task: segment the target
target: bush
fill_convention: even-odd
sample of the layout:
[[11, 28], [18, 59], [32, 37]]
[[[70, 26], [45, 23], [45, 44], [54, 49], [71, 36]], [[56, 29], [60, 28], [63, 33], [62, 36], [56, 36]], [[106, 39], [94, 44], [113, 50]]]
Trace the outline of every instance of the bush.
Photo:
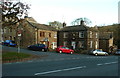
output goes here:
[[88, 54], [88, 50], [84, 50], [83, 48], [79, 48], [74, 50], [76, 54], [77, 53], [84, 54]]

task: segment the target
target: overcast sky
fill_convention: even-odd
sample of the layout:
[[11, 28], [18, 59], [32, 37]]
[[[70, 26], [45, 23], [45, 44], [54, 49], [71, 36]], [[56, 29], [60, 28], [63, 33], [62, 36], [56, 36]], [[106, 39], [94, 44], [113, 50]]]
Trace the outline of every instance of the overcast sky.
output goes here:
[[120, 0], [20, 0], [20, 1], [24, 1], [24, 2], [26, 1], [26, 3], [31, 4], [31, 10], [29, 12], [29, 16], [33, 17], [36, 21], [42, 24], [49, 24], [47, 23], [53, 21], [57, 21], [64, 22], [64, 21], [68, 24], [66, 25], [71, 25], [71, 22], [75, 20], [76, 18], [85, 17], [91, 20], [93, 24], [91, 25], [101, 25], [105, 24], [106, 25], [116, 23], [118, 23], [118, 3]]

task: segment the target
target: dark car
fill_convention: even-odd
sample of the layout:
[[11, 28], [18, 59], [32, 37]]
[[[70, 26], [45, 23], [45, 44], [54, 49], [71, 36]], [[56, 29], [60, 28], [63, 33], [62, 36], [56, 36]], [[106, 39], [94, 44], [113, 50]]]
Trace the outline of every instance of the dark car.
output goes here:
[[60, 53], [64, 52], [62, 53], [68, 53], [73, 54], [74, 52], [75, 51], [67, 47], [62, 46], [58, 46], [60, 47], [56, 48], [56, 51]]
[[116, 49], [118, 50], [114, 53], [117, 55], [120, 55], [120, 49]]
[[7, 40], [1, 44], [4, 44], [2, 45], [9, 46], [14, 46], [15, 47], [16, 46], [15, 41], [11, 40]]
[[48, 49], [48, 47], [44, 44], [34, 44], [36, 45], [32, 45], [28, 46], [28, 49], [38, 51], [47, 51]]

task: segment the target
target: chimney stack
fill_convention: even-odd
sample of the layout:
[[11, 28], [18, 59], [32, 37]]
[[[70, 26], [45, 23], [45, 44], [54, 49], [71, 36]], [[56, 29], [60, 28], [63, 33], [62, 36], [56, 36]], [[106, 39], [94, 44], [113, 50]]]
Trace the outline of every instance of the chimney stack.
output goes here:
[[81, 23], [79, 24], [84, 26], [85, 25], [85, 21], [81, 20], [80, 22]]
[[64, 21], [63, 24], [63, 28], [66, 27], [66, 23]]

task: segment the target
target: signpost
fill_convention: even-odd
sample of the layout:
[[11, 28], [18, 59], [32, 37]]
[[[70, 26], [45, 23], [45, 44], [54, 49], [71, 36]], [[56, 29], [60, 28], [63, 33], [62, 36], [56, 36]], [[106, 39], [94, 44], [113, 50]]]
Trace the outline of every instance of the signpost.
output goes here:
[[21, 34], [21, 30], [19, 29], [17, 34], [18, 36], [18, 53], [20, 53], [20, 42]]

